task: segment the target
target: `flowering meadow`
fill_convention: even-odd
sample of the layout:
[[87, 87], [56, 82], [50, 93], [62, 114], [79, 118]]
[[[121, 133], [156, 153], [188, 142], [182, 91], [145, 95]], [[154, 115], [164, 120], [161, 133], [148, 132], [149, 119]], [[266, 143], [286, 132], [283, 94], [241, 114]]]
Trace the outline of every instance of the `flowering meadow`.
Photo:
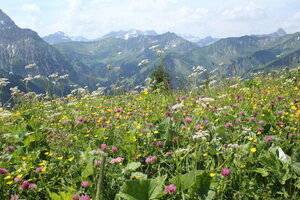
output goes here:
[[56, 99], [49, 99], [30, 93], [25, 94], [14, 88], [13, 93], [15, 105], [12, 109], [0, 109], [0, 200], [35, 199], [71, 200], [106, 199], [142, 200], [154, 199], [299, 199], [300, 195], [300, 94], [300, 70], [295, 70], [259, 75], [250, 80], [229, 79], [216, 85], [208, 85], [201, 89], [192, 92], [176, 91], [144, 90], [140, 92], [134, 91], [118, 95], [102, 95], [98, 93], [83, 92]]

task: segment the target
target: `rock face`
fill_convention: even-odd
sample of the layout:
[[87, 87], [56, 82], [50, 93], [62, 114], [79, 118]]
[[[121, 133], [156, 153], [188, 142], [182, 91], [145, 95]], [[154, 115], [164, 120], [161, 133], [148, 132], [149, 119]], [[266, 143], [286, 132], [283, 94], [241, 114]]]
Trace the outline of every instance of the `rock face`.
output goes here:
[[[28, 73], [34, 74], [38, 74], [42, 75], [47, 76], [53, 73], [66, 74], [70, 74], [73, 79], [76, 74], [74, 70], [71, 66], [55, 48], [45, 42], [39, 37], [37, 33], [29, 29], [22, 29], [17, 26], [1, 9], [0, 12], [0, 69], [7, 72], [11, 74], [16, 74], [27, 77]], [[34, 63], [37, 67], [34, 69], [25, 69], [25, 66]]]

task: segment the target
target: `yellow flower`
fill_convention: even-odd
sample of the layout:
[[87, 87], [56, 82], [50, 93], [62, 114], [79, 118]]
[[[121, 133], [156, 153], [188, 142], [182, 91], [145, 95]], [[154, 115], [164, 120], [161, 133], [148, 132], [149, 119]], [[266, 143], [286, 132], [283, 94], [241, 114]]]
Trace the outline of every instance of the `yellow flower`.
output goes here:
[[205, 153], [201, 155], [205, 156], [204, 157], [208, 155], [209, 154]]
[[293, 110], [297, 110], [297, 107], [296, 106], [292, 106], [291, 109]]
[[10, 185], [11, 183], [12, 185], [13, 181], [8, 181], [10, 182], [6, 182], [6, 184]]
[[75, 158], [70, 157], [72, 158], [68, 158], [68, 161], [72, 162], [74, 159]]
[[244, 165], [240, 165], [240, 168], [245, 168], [247, 166], [243, 164]]
[[9, 175], [5, 177], [4, 176], [4, 180], [10, 179], [12, 177]]
[[211, 178], [215, 177], [215, 173], [210, 173], [210, 177], [213, 177]]
[[138, 131], [141, 127], [141, 125], [138, 125], [135, 127]]
[[249, 141], [252, 141], [254, 139], [252, 138], [248, 138]]
[[136, 175], [135, 178], [138, 179], [142, 176]]
[[63, 158], [63, 156], [57, 158], [58, 160], [62, 160]]
[[252, 153], [256, 152], [256, 148], [252, 148], [251, 147], [250, 152], [254, 152]]

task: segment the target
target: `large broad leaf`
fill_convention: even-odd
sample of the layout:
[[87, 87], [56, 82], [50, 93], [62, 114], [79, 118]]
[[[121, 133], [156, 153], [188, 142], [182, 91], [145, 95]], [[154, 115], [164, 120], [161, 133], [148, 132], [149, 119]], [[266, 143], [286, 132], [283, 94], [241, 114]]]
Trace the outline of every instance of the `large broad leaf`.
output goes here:
[[125, 169], [127, 171], [134, 171], [141, 166], [141, 163], [139, 162], [132, 162], [128, 164]]
[[93, 168], [94, 170], [93, 165], [93, 161], [91, 158], [90, 161], [89, 159], [85, 169], [83, 170], [81, 175], [83, 178], [87, 178], [89, 176], [93, 174]]
[[163, 186], [161, 180], [162, 179], [154, 179], [150, 180], [141, 179], [137, 180], [132, 180], [125, 182], [123, 186], [122, 185], [121, 190], [118, 195], [118, 196], [123, 198], [127, 200], [141, 200], [156, 199], [161, 197], [164, 195], [163, 190]]
[[195, 183], [196, 179], [197, 172], [196, 171], [192, 171], [192, 172], [182, 175], [178, 175], [170, 180], [171, 183], [175, 185], [178, 191], [183, 191], [189, 188]]
[[201, 198], [202, 199], [213, 199], [215, 195], [215, 192], [210, 190], [210, 187], [212, 179], [211, 178], [208, 173], [203, 171], [204, 172], [198, 173], [198, 174], [196, 178], [196, 182], [193, 186], [193, 188], [198, 194]]

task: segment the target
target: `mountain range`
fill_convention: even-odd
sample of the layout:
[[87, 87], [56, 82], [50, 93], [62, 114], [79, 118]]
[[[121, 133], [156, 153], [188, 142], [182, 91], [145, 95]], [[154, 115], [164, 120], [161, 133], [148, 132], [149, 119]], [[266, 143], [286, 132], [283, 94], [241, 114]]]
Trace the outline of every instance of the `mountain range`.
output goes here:
[[[10, 87], [18, 86], [23, 90], [28, 89], [22, 79], [39, 75], [47, 77], [57, 72], [59, 77], [67, 74], [70, 78], [60, 81], [61, 85], [57, 86], [56, 82], [50, 78], [47, 79], [53, 88], [63, 88], [65, 94], [71, 90], [71, 85], [86, 86], [91, 90], [96, 89], [96, 85], [107, 86], [117, 83], [117, 87], [122, 85], [132, 89], [138, 85], [142, 85], [153, 69], [160, 61], [156, 51], [160, 51], [167, 70], [171, 74], [172, 86], [177, 87], [179, 83], [188, 81], [188, 77], [193, 71], [193, 67], [201, 65], [210, 72], [214, 70], [216, 74], [221, 72], [228, 76], [236, 75], [245, 76], [251, 72], [264, 71], [269, 71], [287, 66], [294, 67], [298, 65], [300, 58], [300, 33], [288, 34], [282, 29], [270, 34], [260, 35], [252, 35], [219, 39], [209, 37], [197, 40], [190, 41], [170, 32], [158, 34], [154, 31], [141, 31], [134, 29], [127, 31], [112, 32], [95, 40], [87, 40], [83, 38], [73, 38], [61, 32], [56, 33], [42, 38], [35, 32], [29, 29], [20, 29], [5, 13], [0, 10], [0, 78], [4, 77], [9, 79], [10, 84], [3, 89], [7, 95]], [[30, 91], [45, 92], [46, 79], [30, 81]], [[24, 66], [35, 66], [30, 69]]]

